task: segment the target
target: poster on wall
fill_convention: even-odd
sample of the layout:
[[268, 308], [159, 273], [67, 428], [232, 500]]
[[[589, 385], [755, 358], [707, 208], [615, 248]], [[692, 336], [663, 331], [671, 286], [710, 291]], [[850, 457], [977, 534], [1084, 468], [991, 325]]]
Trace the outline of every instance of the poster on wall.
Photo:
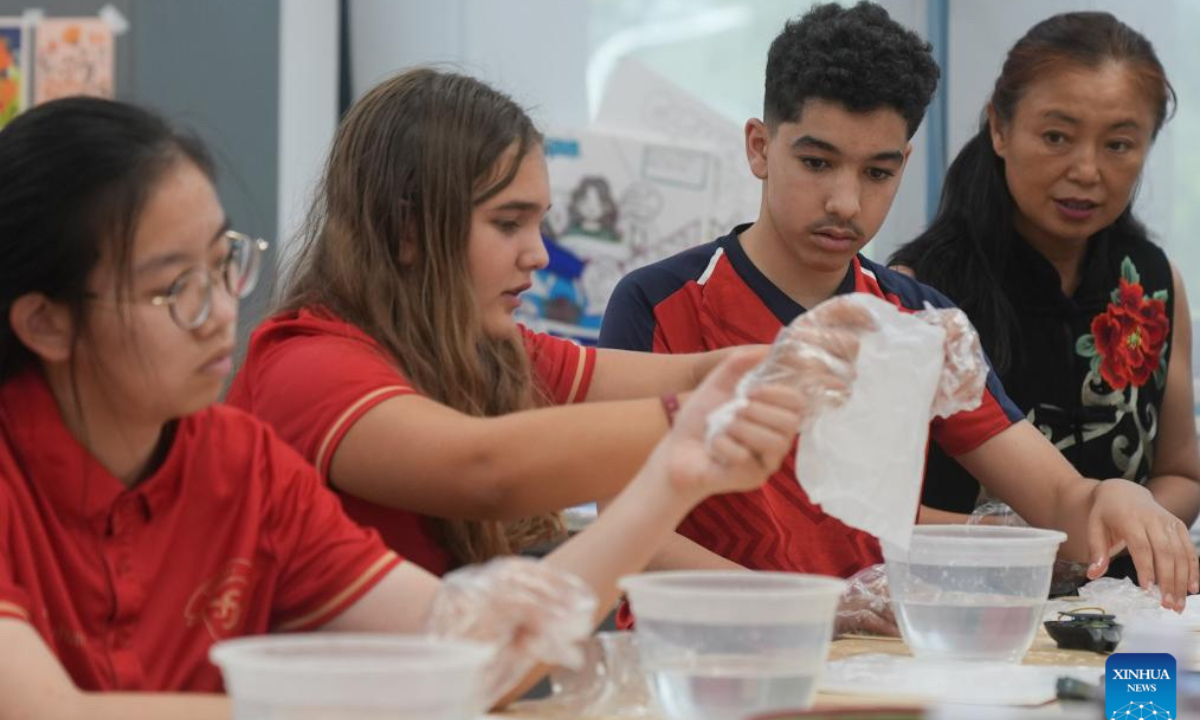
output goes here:
[[43, 19], [36, 25], [35, 50], [34, 104], [72, 95], [87, 95], [110, 98], [114, 96], [114, 37], [112, 25], [106, 20], [94, 18], [63, 18]]
[[530, 290], [523, 294], [518, 318], [530, 328], [595, 345], [604, 311], [616, 282], [632, 270], [711, 239], [706, 236], [706, 211], [715, 201], [717, 168], [715, 156], [707, 150], [626, 136], [592, 132], [564, 132], [547, 135], [545, 146], [551, 189], [551, 208], [541, 228], [549, 256], [549, 266], [535, 273]]
[[27, 87], [28, 83], [29, 51], [28, 45], [29, 35], [26, 24], [19, 17], [0, 17], [0, 128], [4, 127], [18, 114], [25, 109], [28, 101]]

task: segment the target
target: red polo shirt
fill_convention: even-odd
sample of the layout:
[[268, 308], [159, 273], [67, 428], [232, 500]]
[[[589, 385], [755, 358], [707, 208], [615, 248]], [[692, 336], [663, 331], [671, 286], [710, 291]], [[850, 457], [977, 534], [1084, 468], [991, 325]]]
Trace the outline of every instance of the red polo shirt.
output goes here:
[[0, 386], [0, 615], [29, 621], [82, 690], [220, 691], [220, 672], [208, 661], [208, 649], [218, 640], [238, 636], [314, 628], [327, 622], [361, 597], [400, 561], [374, 534], [351, 523], [308, 464], [260, 422], [237, 410], [217, 405], [177, 421], [166, 457], [154, 474], [130, 490], [108, 472], [66, 430], [50, 390], [38, 371], [27, 371]]
[[[388, 398], [417, 393], [391, 356], [369, 335], [320, 306], [279, 314], [267, 320], [253, 333], [246, 358], [227, 395], [226, 402], [249, 411], [272, 425], [282, 438], [293, 445], [327, 479], [333, 454], [349, 429], [364, 414]], [[404, 510], [385, 507], [339, 492], [348, 515], [359, 523], [377, 529], [389, 547], [433, 573], [443, 576], [455, 563], [441, 543], [432, 518]], [[533, 332], [519, 325], [536, 381], [554, 404], [582, 402], [586, 397], [595, 363], [595, 350], [561, 339]]]

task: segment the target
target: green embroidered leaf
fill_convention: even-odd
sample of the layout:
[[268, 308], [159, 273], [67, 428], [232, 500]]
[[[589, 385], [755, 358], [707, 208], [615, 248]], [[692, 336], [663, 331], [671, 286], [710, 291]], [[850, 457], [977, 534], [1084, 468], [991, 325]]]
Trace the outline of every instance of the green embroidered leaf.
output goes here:
[[1165, 302], [1169, 300], [1169, 291], [1164, 289], [1154, 292], [1151, 297], [1154, 300], [1159, 300]]
[[1111, 304], [1115, 305], [1119, 305], [1120, 303], [1119, 289], [1114, 289], [1111, 294]]
[[1165, 368], [1161, 365], [1153, 374], [1153, 380], [1157, 389], [1162, 390], [1165, 385]]
[[1077, 354], [1083, 357], [1094, 357], [1097, 353], [1094, 334], [1086, 334], [1077, 339], [1075, 347]]
[[1140, 282], [1140, 277], [1133, 263], [1127, 255], [1123, 260], [1121, 266], [1121, 275], [1128, 283], [1135, 284]]
[[1100, 370], [1101, 358], [1099, 354], [1092, 356], [1090, 366], [1091, 372], [1097, 375], [1097, 377], [1101, 377], [1099, 372]]

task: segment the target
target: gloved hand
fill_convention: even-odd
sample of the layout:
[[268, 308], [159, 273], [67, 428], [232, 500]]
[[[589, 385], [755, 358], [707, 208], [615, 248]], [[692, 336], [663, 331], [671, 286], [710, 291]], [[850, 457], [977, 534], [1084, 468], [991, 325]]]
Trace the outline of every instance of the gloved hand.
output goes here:
[[848, 579], [849, 584], [840, 601], [835, 622], [835, 635], [862, 634], [895, 637], [900, 634], [891, 606], [889, 589], [884, 564], [878, 564], [863, 569]]
[[589, 586], [576, 576], [527, 558], [501, 557], [482, 565], [461, 568], [444, 577], [426, 620], [425, 632], [436, 637], [471, 640], [498, 645], [498, 650], [489, 668], [487, 706], [491, 706], [539, 663], [577, 667], [583, 660], [581, 644], [591, 633], [596, 600]]
[[917, 312], [916, 316], [933, 325], [941, 326], [946, 334], [944, 364], [931, 412], [933, 417], [948, 417], [958, 412], [978, 408], [989, 372], [977, 333], [964, 312], [957, 308], [934, 308], [927, 304], [925, 310]]
[[799, 317], [779, 332], [765, 359], [741, 379], [737, 386], [734, 399], [717, 409], [709, 416], [707, 438], [709, 443], [731, 423], [738, 410], [746, 406], [748, 395], [757, 388], [772, 385], [791, 387], [800, 391], [803, 403], [798, 431], [803, 429], [821, 411], [842, 404], [847, 398], [856, 375], [855, 366], [861, 334], [877, 328], [869, 311], [852, 300], [852, 296], [839, 296], [824, 302]]

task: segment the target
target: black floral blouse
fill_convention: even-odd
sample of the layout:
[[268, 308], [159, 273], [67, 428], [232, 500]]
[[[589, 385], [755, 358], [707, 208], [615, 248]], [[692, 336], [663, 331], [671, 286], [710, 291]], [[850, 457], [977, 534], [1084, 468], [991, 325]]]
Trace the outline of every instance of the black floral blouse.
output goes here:
[[[1164, 394], [1172, 327], [1174, 297], [1171, 269], [1165, 254], [1151, 242], [1118, 241], [1102, 233], [1092, 238], [1082, 266], [1080, 286], [1070, 298], [1063, 294], [1058, 273], [1040, 253], [1022, 242], [1003, 281], [1016, 315], [1019, 328], [1012, 367], [1000, 375], [1009, 396], [1027, 415], [1027, 419], [1045, 435], [1083, 475], [1100, 479], [1121, 477], [1143, 484], [1150, 478]], [[923, 501], [934, 507], [961, 512], [972, 512], [980, 486], [957, 463], [931, 449]]]

